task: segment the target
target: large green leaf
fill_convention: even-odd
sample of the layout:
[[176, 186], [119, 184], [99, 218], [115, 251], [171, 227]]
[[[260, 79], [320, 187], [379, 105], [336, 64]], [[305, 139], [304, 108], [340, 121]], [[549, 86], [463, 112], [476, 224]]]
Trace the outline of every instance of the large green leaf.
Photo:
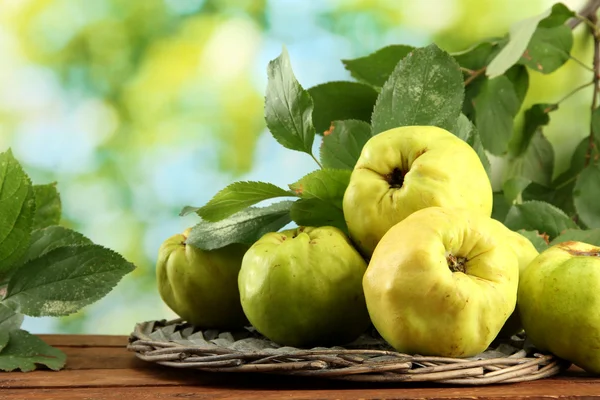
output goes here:
[[521, 57], [519, 62], [541, 73], [548, 74], [555, 71], [570, 59], [570, 52], [573, 45], [573, 36], [571, 28], [565, 25], [561, 25], [549, 28], [538, 27], [531, 39], [527, 48]]
[[17, 312], [32, 316], [59, 316], [71, 314], [103, 297], [114, 288], [124, 275], [133, 270], [134, 266], [117, 253], [98, 245], [73, 246], [57, 247], [36, 258], [30, 260], [20, 267], [11, 277], [3, 303]]
[[526, 96], [527, 92], [529, 88], [529, 74], [527, 68], [521, 65], [515, 65], [508, 70], [505, 75], [510, 81], [513, 85], [513, 88], [517, 97], [519, 101], [519, 109]]
[[503, 192], [505, 196], [507, 201], [512, 204], [529, 184], [532, 182], [528, 179], [521, 176], [517, 176], [509, 179], [504, 182], [502, 186]]
[[345, 221], [343, 211], [333, 203], [316, 198], [301, 199], [293, 203], [290, 211], [292, 220], [300, 226], [333, 226], [338, 228], [348, 234], [348, 230]]
[[570, 229], [565, 231], [551, 242], [550, 245], [556, 245], [556, 244], [568, 241], [577, 241], [597, 246], [600, 246], [600, 229], [595, 229], [584, 230], [578, 229]]
[[527, 187], [522, 193], [522, 201], [537, 200], [546, 202], [551, 204], [565, 212], [565, 213], [571, 217], [575, 215], [575, 211], [572, 194], [575, 182], [573, 181], [562, 186], [556, 187], [549, 187], [533, 182], [527, 186]]
[[40, 229], [49, 226], [59, 224], [61, 217], [61, 202], [59, 194], [56, 187], [56, 182], [44, 185], [34, 185], [33, 189], [35, 197], [35, 215], [33, 225], [33, 229]]
[[468, 118], [462, 113], [457, 120], [452, 132], [458, 137], [469, 144], [476, 152], [488, 176], [491, 176], [491, 165], [482, 143], [478, 130]]
[[202, 221], [193, 227], [188, 238], [187, 237], [186, 243], [204, 250], [212, 250], [224, 247], [230, 244], [237, 243], [243, 243], [251, 245], [266, 233], [277, 231], [286, 225], [291, 222], [290, 213], [290, 209], [293, 203], [292, 201], [282, 201], [266, 207], [250, 207], [235, 214], [223, 220], [216, 222], [212, 222]]
[[10, 308], [0, 303], [0, 332], [7, 332], [11, 330], [19, 329], [21, 327], [24, 317], [22, 314], [17, 313]]
[[568, 217], [564, 212], [552, 205], [541, 201], [528, 201], [520, 204], [513, 205], [506, 216], [504, 223], [508, 228], [516, 231], [522, 229], [536, 231], [547, 234], [551, 240], [567, 229], [577, 228], [575, 222]]
[[320, 154], [321, 162], [324, 168], [343, 169], [347, 169], [352, 170], [360, 156], [363, 147], [368, 140], [372, 137], [370, 125], [362, 121], [354, 120], [346, 120], [344, 121], [335, 121], [332, 125], [332, 129], [326, 132], [321, 143]]
[[543, 126], [547, 125], [550, 121], [549, 111], [550, 112], [558, 109], [558, 105], [554, 104], [545, 103], [541, 104], [536, 104], [524, 112], [524, 124], [522, 132], [520, 135], [515, 135], [510, 144], [513, 155], [517, 157], [525, 153], [535, 133]]
[[94, 243], [82, 234], [62, 226], [51, 226], [46, 228], [33, 231], [31, 237], [31, 242], [23, 261], [25, 262], [41, 256], [59, 247], [71, 246], [90, 245]]
[[490, 78], [494, 78], [503, 74], [511, 67], [518, 62], [528, 46], [532, 37], [536, 31], [538, 25], [544, 28], [548, 28], [560, 25], [575, 14], [561, 3], [557, 3], [547, 10], [540, 14], [518, 22], [512, 25], [509, 31], [509, 41], [489, 64], [486, 73]]
[[54, 370], [59, 370], [64, 367], [66, 360], [66, 355], [60, 350], [50, 346], [37, 337], [23, 330], [14, 330], [9, 332], [9, 339], [8, 344], [4, 347], [0, 353], [0, 370], [7, 371], [11, 371], [19, 369], [23, 372], [27, 372], [35, 370], [39, 364]]
[[379, 96], [373, 112], [372, 125], [375, 134], [400, 126], [421, 125], [432, 125], [451, 130], [461, 112], [464, 95], [463, 78], [458, 63], [448, 54], [433, 44], [423, 48], [416, 49], [407, 57], [400, 61], [383, 87]]
[[404, 59], [415, 47], [403, 45], [389, 45], [367, 56], [354, 59], [347, 59], [342, 61], [346, 68], [354, 78], [358, 80], [376, 87], [382, 87], [393, 71], [400, 60]]
[[19, 260], [27, 249], [29, 242], [35, 210], [35, 202], [34, 193], [30, 180], [10, 151], [0, 153], [0, 282], [3, 275], [9, 272], [15, 262]]
[[268, 199], [280, 197], [294, 197], [293, 193], [285, 190], [271, 183], [251, 181], [234, 182], [217, 193], [207, 204], [196, 211], [198, 215], [206, 221], [215, 222], [228, 217], [248, 207]]
[[511, 207], [511, 203], [509, 203], [505, 196], [503, 192], [493, 192], [493, 204], [492, 213], [491, 217], [496, 220], [503, 222]]
[[573, 193], [574, 204], [580, 219], [588, 228], [600, 228], [600, 166], [595, 164], [591, 164], [582, 170], [576, 182]]
[[268, 82], [265, 101], [265, 118], [267, 126], [276, 140], [286, 148], [312, 154], [312, 148], [315, 132], [312, 120], [313, 102], [309, 94], [297, 81], [292, 70], [287, 50], [283, 48], [281, 55], [268, 64]]
[[313, 121], [315, 128], [318, 133], [322, 133], [330, 129], [332, 122], [338, 120], [355, 119], [370, 122], [371, 116], [378, 94], [371, 86], [356, 82], [335, 81], [326, 83], [312, 87], [308, 91], [314, 101]]
[[525, 153], [518, 157], [510, 160], [507, 175], [511, 178], [523, 178], [536, 183], [549, 187], [552, 183], [554, 164], [554, 148], [539, 129], [533, 136]]
[[491, 41], [484, 41], [474, 45], [466, 50], [452, 54], [452, 55], [461, 67], [474, 71], [481, 69], [487, 65], [490, 57], [493, 53], [495, 46]]
[[476, 116], [476, 125], [480, 133], [482, 142], [485, 149], [496, 155], [501, 155], [506, 152], [509, 140], [513, 131], [513, 121], [519, 109], [520, 103], [511, 81], [505, 76], [499, 76], [499, 77], [487, 80], [482, 86], [481, 91], [474, 100], [474, 105]]
[[304, 199], [311, 199], [316, 198], [328, 202], [341, 208], [344, 193], [349, 183], [351, 171], [347, 170], [321, 169], [323, 170], [317, 170], [305, 176], [298, 181], [290, 185], [291, 189]]

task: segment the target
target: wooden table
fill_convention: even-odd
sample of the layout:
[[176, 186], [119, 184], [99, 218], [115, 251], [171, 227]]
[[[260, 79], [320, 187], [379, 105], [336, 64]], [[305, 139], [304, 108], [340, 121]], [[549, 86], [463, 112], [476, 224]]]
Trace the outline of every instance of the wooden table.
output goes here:
[[0, 400], [56, 399], [85, 400], [116, 399], [163, 399], [258, 399], [262, 400], [281, 399], [521, 399], [551, 399], [570, 398], [600, 399], [600, 377], [594, 378], [576, 369], [569, 370], [564, 376], [525, 383], [479, 387], [466, 387], [414, 384], [362, 384], [277, 376], [224, 373], [220, 374], [168, 368], [140, 361], [131, 353], [126, 350], [127, 336], [52, 335], [40, 335], [46, 342], [62, 349], [68, 355], [67, 367], [60, 372], [46, 371], [0, 373]]

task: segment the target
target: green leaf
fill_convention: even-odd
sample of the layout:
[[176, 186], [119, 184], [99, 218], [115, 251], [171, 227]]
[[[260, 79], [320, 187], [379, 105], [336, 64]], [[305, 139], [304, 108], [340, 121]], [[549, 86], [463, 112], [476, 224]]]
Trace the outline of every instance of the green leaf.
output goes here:
[[464, 114], [461, 114], [457, 120], [454, 128], [452, 131], [455, 135], [470, 145], [475, 151], [479, 157], [482, 164], [488, 176], [491, 176], [491, 165], [481, 141], [479, 134], [476, 127], [473, 124]]
[[525, 153], [516, 159], [510, 159], [508, 170], [508, 176], [513, 177], [521, 177], [545, 186], [550, 186], [552, 182], [554, 163], [554, 148], [539, 129], [533, 136]]
[[19, 268], [11, 278], [3, 303], [17, 312], [32, 316], [59, 316], [71, 314], [105, 296], [121, 279], [126, 274], [133, 270], [134, 266], [118, 254], [99, 245], [73, 246], [59, 247], [45, 253], [41, 256], [30, 260]]
[[493, 192], [493, 205], [491, 218], [503, 222], [505, 219], [507, 214], [511, 207], [511, 203], [508, 202], [505, 196], [502, 192]]
[[0, 353], [7, 345], [9, 341], [10, 337], [10, 332], [7, 330], [0, 330]]
[[11, 371], [19, 369], [23, 372], [27, 372], [35, 370], [39, 365], [43, 365], [55, 371], [64, 368], [66, 361], [66, 355], [60, 350], [50, 346], [37, 337], [24, 330], [14, 330], [9, 332], [10, 336], [8, 344], [0, 353], [0, 370], [7, 371]]
[[535, 133], [542, 127], [547, 125], [550, 121], [549, 111], [550, 112], [558, 109], [558, 105], [554, 104], [545, 103], [541, 104], [536, 104], [524, 112], [524, 125], [522, 133], [519, 137], [516, 136], [511, 142], [512, 151], [515, 156], [519, 156], [525, 153]]
[[547, 10], [540, 14], [518, 22], [512, 25], [509, 31], [509, 41], [489, 64], [486, 73], [490, 78], [494, 78], [503, 74], [511, 67], [517, 63], [527, 48], [533, 35], [539, 25], [545, 28], [557, 26], [565, 22], [569, 18], [575, 14], [561, 3], [557, 3]]
[[511, 81], [505, 76], [500, 76], [496, 78], [488, 80], [483, 84], [480, 92], [474, 101], [474, 105], [476, 116], [476, 125], [481, 135], [482, 142], [485, 149], [496, 155], [500, 155], [506, 152], [509, 140], [512, 134], [513, 128], [513, 121], [519, 109], [519, 102]]
[[343, 169], [347, 169], [352, 170], [360, 156], [364, 144], [372, 137], [370, 125], [362, 121], [354, 120], [346, 120], [344, 121], [334, 121], [330, 130], [326, 132], [321, 143], [320, 154], [321, 161], [324, 168]]
[[59, 194], [56, 187], [56, 182], [44, 185], [34, 185], [33, 189], [35, 197], [35, 215], [33, 225], [33, 229], [40, 229], [52, 225], [58, 225], [61, 218], [61, 202]]
[[527, 48], [518, 61], [532, 69], [544, 74], [548, 74], [555, 71], [570, 59], [570, 52], [573, 45], [573, 36], [571, 28], [565, 25], [555, 26], [557, 27], [548, 28], [538, 27], [531, 39]]
[[459, 65], [449, 54], [433, 44], [423, 48], [415, 49], [410, 55], [400, 61], [390, 77], [383, 87], [375, 105], [372, 118], [372, 127], [375, 134], [400, 126], [421, 125], [432, 125], [451, 130], [461, 112], [464, 95], [464, 88], [462, 75]]
[[21, 258], [28, 247], [35, 209], [35, 200], [31, 182], [10, 150], [0, 154], [0, 280], [4, 274], [8, 273], [13, 264]]
[[0, 332], [7, 332], [11, 330], [19, 329], [22, 324], [24, 317], [22, 314], [15, 313], [13, 310], [0, 303]]
[[37, 258], [59, 247], [71, 246], [90, 245], [94, 243], [91, 240], [79, 233], [70, 229], [60, 226], [51, 226], [46, 228], [33, 231], [31, 237], [31, 242], [23, 261], [24, 262]]
[[494, 44], [488, 41], [483, 41], [462, 52], [451, 54], [461, 67], [476, 71], [486, 66], [490, 57], [493, 53], [495, 46]]
[[403, 45], [391, 45], [380, 49], [373, 53], [367, 56], [354, 59], [350, 59], [342, 60], [345, 67], [351, 74], [354, 78], [358, 80], [376, 87], [382, 87], [393, 71], [400, 60], [404, 59], [415, 47]]
[[250, 181], [248, 182], [236, 182], [231, 184], [217, 193], [206, 205], [197, 210], [197, 214], [206, 221], [213, 222], [219, 221], [232, 215], [248, 207], [265, 200], [280, 197], [293, 197], [294, 194], [270, 183]]
[[573, 193], [574, 204], [580, 219], [583, 223], [590, 228], [600, 228], [600, 165], [591, 164], [584, 168], [581, 172], [576, 182]]
[[200, 209], [200, 207], [188, 206], [184, 206], [178, 215], [182, 217], [190, 214], [195, 213]]
[[523, 191], [531, 182], [529, 179], [518, 176], [509, 179], [503, 183], [503, 191], [507, 201], [511, 203], [515, 201], [517, 198]]
[[562, 210], [570, 217], [575, 216], [575, 211], [572, 194], [575, 182], [574, 181], [560, 187], [547, 187], [534, 182], [531, 183], [522, 193], [522, 201], [539, 200], [549, 203]]
[[305, 176], [298, 181], [290, 185], [290, 188], [301, 197], [305, 199], [311, 199], [316, 198], [333, 204], [341, 209], [343, 197], [345, 191], [350, 181], [351, 171], [345, 170], [324, 169], [317, 170]]
[[294, 222], [300, 226], [334, 226], [348, 234], [348, 230], [342, 209], [327, 201], [316, 198], [300, 199], [293, 204], [290, 211], [291, 217]]
[[576, 241], [585, 243], [597, 246], [600, 246], [600, 229], [591, 229], [587, 230], [573, 229], [569, 229], [554, 239], [550, 244], [552, 246], [563, 242], [570, 241]]
[[293, 203], [292, 201], [282, 201], [269, 206], [260, 208], [250, 207], [231, 216], [226, 219], [216, 222], [211, 222], [203, 221], [193, 227], [187, 240], [186, 243], [204, 250], [212, 250], [224, 247], [230, 244], [237, 243], [243, 243], [251, 245], [266, 233], [277, 231], [286, 225], [291, 222], [290, 213], [290, 209]]
[[315, 128], [318, 133], [323, 133], [329, 129], [333, 121], [339, 120], [354, 119], [369, 122], [378, 94], [371, 86], [356, 82], [335, 81], [326, 83], [312, 87], [308, 91], [314, 102], [314, 109], [312, 117]]
[[268, 66], [268, 82], [265, 101], [265, 118], [267, 126], [276, 140], [286, 148], [312, 154], [312, 145], [314, 140], [315, 130], [312, 120], [313, 102], [308, 92], [302, 88], [294, 76], [287, 51], [284, 47], [280, 56], [270, 62]]
[[515, 65], [508, 70], [505, 75], [511, 82], [516, 95], [519, 101], [519, 109], [526, 96], [529, 86], [529, 74], [527, 68], [521, 65]]
[[517, 231], [522, 229], [527, 230], [532, 230], [547, 234], [552, 239], [562, 233], [565, 229], [577, 228], [575, 222], [568, 217], [563, 211], [550, 204], [539, 201], [528, 201], [520, 204], [516, 204], [512, 206], [507, 215], [504, 223], [509, 229]]
[[539, 253], [540, 253], [547, 249], [549, 245], [546, 241], [543, 236], [542, 236], [536, 231], [519, 230], [518, 233], [527, 238], [533, 245]]

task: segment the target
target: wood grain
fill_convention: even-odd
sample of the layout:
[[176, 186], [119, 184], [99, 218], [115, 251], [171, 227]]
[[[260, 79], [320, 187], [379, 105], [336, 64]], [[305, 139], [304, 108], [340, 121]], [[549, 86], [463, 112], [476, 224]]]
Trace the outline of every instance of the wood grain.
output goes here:
[[500, 399], [600, 399], [600, 377], [594, 377], [574, 367], [564, 375], [548, 379], [524, 383], [473, 387], [462, 387], [427, 384], [385, 384], [341, 382], [318, 379], [284, 376], [240, 373], [212, 373], [163, 367], [138, 360], [134, 355], [126, 350], [127, 336], [93, 336], [41, 335], [44, 340], [62, 349], [68, 356], [67, 369], [57, 372], [43, 370], [26, 373], [17, 372], [0, 373], [0, 399], [12, 400], [55, 399], [128, 399], [180, 399], [184, 398], [236, 400], [241, 399], [257, 400], [288, 399], [338, 399], [343, 400], [366, 399], [477, 399], [483, 400]]

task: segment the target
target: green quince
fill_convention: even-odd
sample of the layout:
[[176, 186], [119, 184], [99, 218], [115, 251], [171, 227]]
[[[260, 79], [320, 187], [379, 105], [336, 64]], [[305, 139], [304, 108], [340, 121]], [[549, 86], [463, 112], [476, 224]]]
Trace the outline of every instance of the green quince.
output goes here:
[[350, 181], [343, 198], [343, 210], [350, 235], [366, 258], [370, 256], [379, 241], [390, 228], [414, 212], [432, 206], [468, 208], [471, 212], [490, 217], [492, 209], [492, 188], [485, 170], [475, 151], [465, 142], [446, 130], [432, 126], [406, 126], [388, 130], [370, 138], [363, 148], [360, 156], [353, 170]]
[[600, 248], [586, 243], [571, 241], [557, 244], [545, 250], [527, 267], [519, 284], [518, 297], [518, 307], [523, 325], [529, 339], [535, 347], [542, 351], [548, 351], [575, 364], [591, 373], [600, 374]]
[[507, 228], [499, 222], [488, 217], [462, 209], [430, 207], [415, 212], [391, 228], [383, 237], [374, 251], [363, 280], [364, 293], [372, 322], [383, 338], [398, 351], [403, 353], [453, 357], [469, 357], [483, 352], [491, 343], [515, 308], [519, 275], [518, 259], [512, 247]]
[[300, 228], [266, 234], [249, 248], [244, 257], [239, 275], [239, 287], [242, 307], [251, 324], [262, 334], [277, 344], [298, 347], [340, 345], [352, 341], [367, 329], [370, 323], [361, 284], [366, 267], [366, 263], [345, 234], [335, 227], [298, 227]]
[[237, 280], [243, 257], [249, 246], [241, 244], [233, 244], [219, 249], [208, 251], [202, 250], [186, 243], [190, 228], [182, 234], [177, 234], [164, 241], [160, 247], [156, 268], [156, 274], [159, 293], [164, 302], [179, 316], [193, 325], [203, 329], [219, 329], [226, 330], [240, 328], [248, 323], [241, 306]]

